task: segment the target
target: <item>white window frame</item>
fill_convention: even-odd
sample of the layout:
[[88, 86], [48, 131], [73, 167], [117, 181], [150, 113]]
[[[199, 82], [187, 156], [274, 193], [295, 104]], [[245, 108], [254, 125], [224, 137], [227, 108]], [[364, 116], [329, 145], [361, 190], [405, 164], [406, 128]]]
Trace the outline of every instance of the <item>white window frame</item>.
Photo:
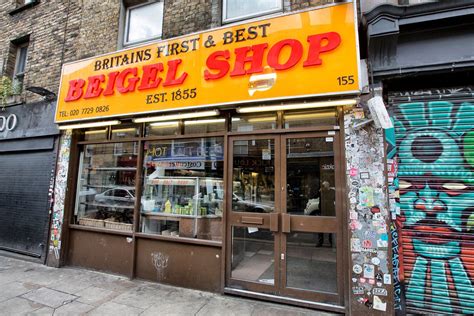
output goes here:
[[[159, 39], [161, 39], [163, 31], [164, 8], [164, 0], [157, 0], [159, 1], [148, 2], [128, 7], [125, 8], [125, 26], [123, 34], [123, 45], [126, 46], [134, 45], [142, 43]], [[142, 40], [136, 41], [128, 41], [130, 17], [130, 12], [133, 10], [143, 6], [149, 5], [155, 3], [162, 3], [162, 9], [161, 30], [160, 34], [154, 37]]]
[[223, 1], [222, 10], [222, 23], [230, 23], [244, 20], [271, 14], [284, 12], [283, 11], [283, 0], [280, 0], [279, 3], [280, 4], [279, 8], [255, 13], [233, 18], [228, 18], [226, 17], [227, 11], [227, 2], [230, 0], [221, 0]]

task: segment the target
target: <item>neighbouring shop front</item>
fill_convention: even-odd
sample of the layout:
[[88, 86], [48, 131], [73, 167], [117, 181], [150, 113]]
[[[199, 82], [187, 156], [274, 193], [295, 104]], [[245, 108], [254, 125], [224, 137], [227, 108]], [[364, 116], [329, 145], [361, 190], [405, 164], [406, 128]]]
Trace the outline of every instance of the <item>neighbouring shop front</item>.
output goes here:
[[57, 136], [59, 132], [53, 122], [54, 112], [54, 102], [39, 102], [5, 107], [0, 113], [0, 173], [2, 180], [0, 184], [0, 249], [12, 253], [30, 256], [44, 262], [47, 251], [52, 196], [51, 191], [54, 177], [57, 148]]
[[392, 216], [391, 226], [394, 286], [394, 308], [397, 314], [474, 314], [473, 284], [472, 199], [473, 165], [472, 128], [474, 107], [472, 81], [473, 58], [472, 53], [473, 44], [472, 1], [433, 3], [404, 8], [383, 5], [367, 15], [372, 69], [375, 80], [381, 84], [395, 128], [386, 133], [387, 146], [388, 178]]
[[[348, 202], [347, 190], [358, 191], [365, 182], [380, 186], [377, 201], [382, 212], [376, 219], [385, 230], [386, 206], [383, 201], [383, 151], [375, 128], [359, 136], [372, 138], [359, 143], [351, 125], [364, 116], [362, 109], [357, 109], [359, 90], [358, 46], [354, 3], [349, 2], [318, 9], [229, 27], [155, 43], [64, 65], [56, 121], [63, 131], [58, 170], [67, 176], [67, 194], [60, 195], [65, 206], [54, 208], [64, 220], [53, 250], [64, 264], [80, 266], [186, 287], [258, 298], [341, 312], [350, 312], [353, 300], [349, 270], [348, 208], [355, 210], [355, 204]], [[371, 178], [347, 184], [346, 175], [359, 161], [348, 167], [344, 156], [349, 146], [353, 151], [365, 147], [358, 156], [365, 158], [378, 153], [380, 162]], [[376, 265], [389, 274], [386, 243], [380, 250], [386, 257]], [[366, 266], [366, 278], [374, 280], [378, 268]], [[387, 310], [388, 301], [384, 296], [375, 310]], [[369, 152], [375, 141], [378, 152]]]

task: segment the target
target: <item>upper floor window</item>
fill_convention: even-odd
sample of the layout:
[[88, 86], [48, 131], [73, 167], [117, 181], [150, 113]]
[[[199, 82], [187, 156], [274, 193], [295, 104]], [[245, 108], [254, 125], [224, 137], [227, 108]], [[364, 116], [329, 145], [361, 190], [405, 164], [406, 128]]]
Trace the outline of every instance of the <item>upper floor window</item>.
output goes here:
[[15, 62], [13, 70], [13, 82], [15, 87], [15, 91], [19, 93], [23, 90], [23, 84], [26, 66], [28, 50], [28, 42], [24, 42], [13, 46], [15, 51]]
[[250, 18], [282, 11], [283, 7], [282, 0], [223, 0], [223, 22], [231, 22]]
[[163, 6], [163, 1], [157, 1], [138, 5], [127, 8], [126, 13], [126, 28], [124, 34], [124, 44], [128, 45], [146, 41], [159, 38], [162, 36]]

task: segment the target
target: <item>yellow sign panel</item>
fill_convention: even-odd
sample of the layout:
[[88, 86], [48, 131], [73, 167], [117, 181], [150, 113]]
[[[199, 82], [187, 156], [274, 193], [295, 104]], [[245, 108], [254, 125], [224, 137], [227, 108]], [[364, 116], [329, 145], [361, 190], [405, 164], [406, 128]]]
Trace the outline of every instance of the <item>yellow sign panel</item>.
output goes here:
[[64, 65], [56, 113], [56, 123], [88, 119], [151, 113], [160, 111], [217, 105], [320, 95], [357, 93], [359, 89], [358, 50], [353, 3], [344, 3], [333, 6], [214, 30], [150, 44]]

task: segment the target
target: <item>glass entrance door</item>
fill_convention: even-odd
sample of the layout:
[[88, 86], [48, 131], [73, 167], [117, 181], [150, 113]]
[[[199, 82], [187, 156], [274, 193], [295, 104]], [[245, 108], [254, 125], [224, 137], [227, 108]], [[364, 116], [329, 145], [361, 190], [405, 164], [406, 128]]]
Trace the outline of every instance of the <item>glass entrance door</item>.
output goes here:
[[340, 218], [340, 196], [338, 140], [337, 134], [331, 136], [311, 133], [270, 136], [246, 136], [230, 138], [229, 147], [230, 160], [228, 168], [227, 223], [227, 250], [226, 283], [228, 287], [326, 303], [342, 304], [342, 244]]

